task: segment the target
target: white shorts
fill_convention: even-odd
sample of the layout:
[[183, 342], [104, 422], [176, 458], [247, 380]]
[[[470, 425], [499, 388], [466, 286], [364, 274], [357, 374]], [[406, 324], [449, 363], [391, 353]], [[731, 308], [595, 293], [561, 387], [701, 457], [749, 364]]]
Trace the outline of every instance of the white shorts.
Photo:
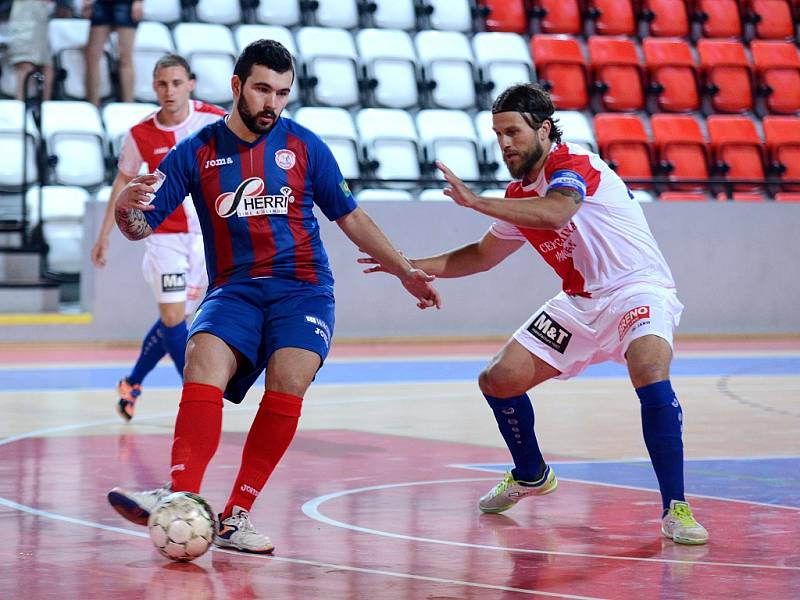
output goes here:
[[142, 265], [143, 274], [158, 303], [171, 303], [186, 302], [186, 314], [192, 314], [205, 294], [208, 284], [202, 235], [195, 233], [175, 233], [173, 234], [153, 234], [146, 238], [146, 248]]
[[664, 339], [672, 346], [674, 331], [677, 327], [684, 307], [678, 299], [675, 290], [643, 284], [636, 284], [618, 290], [607, 296], [596, 298], [570, 296], [562, 292], [546, 303], [513, 334], [514, 339], [536, 356], [560, 371], [559, 379], [567, 379], [577, 375], [590, 365], [610, 360], [625, 363], [625, 352], [633, 340], [646, 335], [655, 335]]

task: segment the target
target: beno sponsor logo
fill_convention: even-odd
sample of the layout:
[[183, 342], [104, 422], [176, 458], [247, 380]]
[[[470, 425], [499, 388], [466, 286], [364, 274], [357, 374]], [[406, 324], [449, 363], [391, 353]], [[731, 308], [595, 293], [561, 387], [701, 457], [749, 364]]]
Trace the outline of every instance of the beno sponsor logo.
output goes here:
[[166, 273], [161, 275], [162, 283], [162, 292], [171, 292], [184, 291], [186, 288], [185, 277], [184, 273]]
[[262, 215], [288, 214], [289, 204], [295, 200], [290, 187], [286, 186], [281, 187], [279, 195], [264, 195], [265, 186], [263, 181], [257, 177], [251, 177], [242, 182], [237, 188], [235, 192], [226, 192], [218, 196], [215, 202], [215, 208], [218, 215], [223, 218], [228, 218], [234, 214], [240, 217], [246, 217]]
[[650, 315], [650, 306], [639, 306], [626, 312], [620, 320], [618, 327], [619, 339], [622, 340], [627, 333], [641, 322], [645, 320], [649, 323]]
[[538, 339], [563, 355], [571, 338], [572, 334], [558, 323], [549, 315], [544, 310], [536, 316], [528, 327], [527, 330]]
[[275, 152], [275, 161], [278, 167], [284, 170], [289, 170], [295, 165], [296, 161], [296, 157], [294, 152], [290, 150], [286, 149], [281, 149]]

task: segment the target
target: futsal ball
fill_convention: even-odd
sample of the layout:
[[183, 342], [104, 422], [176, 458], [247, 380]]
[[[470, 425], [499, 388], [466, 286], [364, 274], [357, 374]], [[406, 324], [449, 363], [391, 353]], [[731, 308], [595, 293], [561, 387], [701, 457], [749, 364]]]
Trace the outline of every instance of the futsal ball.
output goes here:
[[203, 498], [196, 494], [188, 492], [175, 492], [165, 497], [151, 514], [148, 520], [149, 535], [155, 546], [162, 555], [172, 560], [182, 562], [192, 561], [205, 553], [213, 542], [215, 523], [211, 507]]

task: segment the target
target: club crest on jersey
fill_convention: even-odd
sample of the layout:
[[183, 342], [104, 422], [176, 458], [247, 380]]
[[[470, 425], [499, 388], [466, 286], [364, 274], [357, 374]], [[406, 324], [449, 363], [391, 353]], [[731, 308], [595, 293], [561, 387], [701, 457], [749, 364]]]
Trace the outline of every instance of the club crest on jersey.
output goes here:
[[290, 150], [286, 149], [281, 149], [275, 152], [275, 161], [278, 167], [284, 170], [288, 170], [295, 166], [296, 161], [296, 157], [294, 152]]
[[280, 187], [280, 194], [272, 195], [264, 195], [265, 186], [263, 180], [257, 177], [252, 177], [243, 181], [237, 188], [235, 192], [226, 192], [218, 196], [215, 202], [215, 208], [218, 215], [223, 218], [228, 218], [234, 214], [240, 217], [246, 217], [262, 215], [288, 214], [289, 204], [295, 201], [291, 188], [287, 186]]

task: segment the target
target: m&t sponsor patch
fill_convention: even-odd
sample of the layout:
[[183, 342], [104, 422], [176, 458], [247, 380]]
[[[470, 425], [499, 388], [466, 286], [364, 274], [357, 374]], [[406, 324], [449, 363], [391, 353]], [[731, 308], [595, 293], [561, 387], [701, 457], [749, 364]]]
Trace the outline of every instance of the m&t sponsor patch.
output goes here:
[[535, 337], [550, 347], [562, 354], [564, 353], [571, 338], [572, 334], [558, 323], [549, 315], [545, 311], [541, 311], [533, 320], [527, 329]]
[[162, 292], [171, 292], [184, 291], [186, 288], [185, 277], [184, 273], [167, 273], [161, 275], [162, 283]]
[[650, 322], [650, 306], [640, 306], [631, 309], [624, 314], [620, 320], [618, 327], [619, 339], [622, 340], [628, 332], [646, 323]]

